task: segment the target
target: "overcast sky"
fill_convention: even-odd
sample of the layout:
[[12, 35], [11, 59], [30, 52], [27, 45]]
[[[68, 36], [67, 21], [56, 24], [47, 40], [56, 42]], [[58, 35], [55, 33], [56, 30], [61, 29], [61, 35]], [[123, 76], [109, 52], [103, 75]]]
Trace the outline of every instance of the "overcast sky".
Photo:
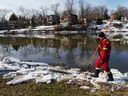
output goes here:
[[[65, 6], [65, 0], [0, 0], [0, 8], [4, 8], [11, 9], [14, 11], [18, 9], [18, 8], [22, 6], [23, 7], [30, 9], [40, 9], [41, 6], [48, 6], [46, 7], [50, 8], [51, 4], [58, 3], [60, 4], [60, 9], [62, 10]], [[103, 5], [104, 5], [108, 8], [113, 9], [117, 9], [115, 8], [119, 5], [123, 6], [128, 7], [128, 0], [84, 0], [87, 1], [94, 6]], [[75, 6], [79, 5], [78, 4], [78, 1], [80, 0], [74, 0], [75, 2]]]

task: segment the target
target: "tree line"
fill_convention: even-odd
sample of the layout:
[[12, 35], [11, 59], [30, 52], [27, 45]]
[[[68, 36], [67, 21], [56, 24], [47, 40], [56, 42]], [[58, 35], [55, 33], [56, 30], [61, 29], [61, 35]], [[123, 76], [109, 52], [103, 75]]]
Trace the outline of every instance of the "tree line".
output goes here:
[[[65, 3], [65, 8], [60, 13], [59, 9], [60, 5], [59, 3], [53, 4], [49, 8], [41, 6], [40, 9], [28, 9], [23, 7], [19, 7], [16, 13], [15, 14], [12, 10], [6, 9], [0, 9], [0, 22], [11, 21], [18, 21], [19, 26], [26, 27], [24, 26], [29, 26], [31, 24], [32, 27], [45, 24], [45, 20], [47, 15], [48, 15], [49, 11], [53, 12], [54, 15], [57, 15], [61, 17], [66, 15], [73, 14], [77, 14], [78, 17], [81, 22], [86, 18], [87, 22], [92, 22], [90, 21], [95, 20], [99, 18], [102, 19], [107, 19], [113, 14], [115, 14], [118, 20], [121, 20], [121, 17], [127, 17], [128, 12], [128, 8], [127, 8], [123, 6], [117, 6], [116, 10], [110, 10], [105, 6], [94, 6], [90, 4], [87, 0], [78, 0], [78, 4], [77, 8], [76, 8], [74, 0], [66, 0]], [[11, 14], [11, 15], [8, 14], [12, 13]], [[29, 22], [27, 22], [27, 21], [31, 21]]]

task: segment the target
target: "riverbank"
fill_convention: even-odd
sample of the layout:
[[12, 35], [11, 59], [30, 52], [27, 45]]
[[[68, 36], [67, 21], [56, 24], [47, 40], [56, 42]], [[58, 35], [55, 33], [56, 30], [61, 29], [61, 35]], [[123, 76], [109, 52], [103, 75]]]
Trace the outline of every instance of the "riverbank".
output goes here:
[[123, 74], [119, 70], [115, 69], [111, 69], [112, 74], [113, 72], [114, 81], [106, 81], [106, 75], [104, 72], [100, 72], [99, 77], [100, 78], [96, 78], [89, 76], [93, 73], [88, 71], [83, 71], [77, 68], [66, 68], [63, 66], [52, 66], [46, 63], [32, 62], [28, 62], [20, 61], [19, 59], [10, 57], [5, 57], [4, 56], [3, 61], [0, 61], [0, 72], [2, 77], [0, 80], [0, 88], [1, 88], [0, 92], [1, 96], [87, 96], [113, 96], [127, 96], [128, 94], [128, 74], [127, 72]]
[[[68, 84], [64, 81], [58, 82], [60, 83], [55, 82], [55, 81], [49, 84], [45, 83], [39, 83], [35, 84], [33, 81], [16, 85], [7, 85], [6, 82], [10, 81], [7, 79], [1, 79], [0, 77], [0, 90], [1, 88], [0, 93], [1, 95], [0, 96], [127, 96], [128, 94], [128, 89], [121, 87], [123, 88], [117, 89], [116, 90], [116, 86], [113, 85], [113, 89], [112, 90], [112, 85], [110, 84], [101, 84], [102, 86], [102, 88], [98, 90], [97, 90], [94, 92], [90, 92], [90, 90], [86, 89], [81, 89], [79, 88], [79, 84], [75, 84], [75, 83]], [[91, 84], [90, 86], [92, 86]], [[115, 91], [114, 89], [115, 87]]]

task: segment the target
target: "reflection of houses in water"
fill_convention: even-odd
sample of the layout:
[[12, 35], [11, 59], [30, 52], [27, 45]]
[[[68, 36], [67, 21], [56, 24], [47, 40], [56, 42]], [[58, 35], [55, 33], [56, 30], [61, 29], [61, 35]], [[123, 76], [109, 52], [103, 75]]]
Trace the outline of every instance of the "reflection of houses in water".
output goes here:
[[125, 40], [121, 41], [121, 44], [126, 45], [128, 45], [128, 40]]
[[[40, 38], [36, 38], [20, 37], [0, 37], [0, 44], [3, 45], [7, 45], [8, 48], [11, 49], [13, 46], [13, 49], [17, 51], [18, 55], [19, 53], [22, 59], [22, 56], [24, 60], [32, 60], [34, 59], [29, 58], [29, 56], [33, 58], [34, 58], [36, 57], [32, 57], [36, 55], [37, 57], [42, 54], [43, 55], [42, 57], [43, 59], [43, 56], [49, 57], [50, 56], [56, 60], [59, 60], [56, 62], [64, 61], [61, 58], [61, 56], [63, 52], [65, 53], [67, 62], [71, 65], [71, 64], [75, 64], [75, 57], [73, 53], [75, 48], [77, 48], [80, 40], [81, 38], [80, 36], [79, 38], [75, 36], [68, 36], [66, 37], [61, 37], [63, 38], [58, 37], [54, 38], [43, 38], [45, 39]], [[9, 47], [8, 45], [12, 45], [12, 47]], [[8, 53], [12, 51], [6, 51]], [[28, 56], [28, 59], [27, 58]]]
[[17, 52], [19, 50], [20, 46], [21, 45], [12, 45], [13, 49], [15, 49]]
[[9, 44], [14, 45], [15, 48], [17, 46], [15, 45], [25, 46], [31, 44], [35, 45], [33, 46], [38, 46], [45, 47], [45, 46], [54, 48], [59, 46], [60, 44], [60, 40], [55, 38], [44, 38], [46, 39], [35, 38], [21, 37], [0, 37], [0, 44], [4, 44], [9, 45]]
[[61, 40], [61, 45], [65, 48], [72, 49], [78, 47], [79, 43], [84, 42], [82, 43], [86, 44], [86, 38], [79, 35], [75, 36], [66, 36], [68, 37], [63, 36]]
[[128, 44], [128, 40], [123, 40], [119, 41], [113, 41], [113, 44], [116, 45], [120, 45], [120, 47], [123, 46], [127, 46]]
[[65, 39], [61, 39], [61, 43], [64, 48], [68, 48], [69, 49], [77, 47], [77, 40], [76, 40], [69, 38], [63, 38]]
[[124, 50], [128, 50], [128, 39], [127, 41], [123, 40], [125, 41], [114, 41], [112, 44], [115, 50], [119, 51], [119, 52]]
[[35, 46], [48, 47], [54, 48], [58, 48], [60, 45], [60, 40], [56, 38], [46, 38], [42, 39], [36, 38], [32, 38], [31, 40], [31, 44], [33, 44]]
[[36, 47], [36, 46], [45, 47], [45, 48], [47, 47], [56, 48], [60, 48], [60, 46], [66, 49], [70, 49], [69, 50], [76, 48], [80, 43], [83, 45], [87, 44], [86, 43], [86, 39], [84, 36], [84, 39], [80, 39], [83, 37], [77, 36], [69, 36], [65, 37], [61, 37], [63, 38], [57, 37], [59, 38], [55, 37], [57, 38], [37, 38], [21, 37], [0, 37], [0, 44], [6, 45], [10, 45], [11, 44], [14, 49], [17, 50], [21, 47], [19, 46], [26, 46], [31, 44]]
[[64, 48], [66, 50], [70, 51], [78, 47], [79, 46], [83, 47], [85, 49], [82, 51], [85, 51], [88, 47], [87, 43], [86, 45], [87, 41], [86, 38], [87, 40], [87, 38], [79, 36], [61, 36], [63, 37], [48, 38], [40, 38], [24, 37], [0, 37], [0, 44], [5, 45], [12, 45], [13, 49], [17, 51], [19, 50], [19, 48], [30, 45], [30, 44], [33, 45], [33, 46], [39, 48], [37, 47], [42, 47], [42, 48], [44, 47], [45, 49], [50, 48], [56, 48], [58, 51], [60, 48]]

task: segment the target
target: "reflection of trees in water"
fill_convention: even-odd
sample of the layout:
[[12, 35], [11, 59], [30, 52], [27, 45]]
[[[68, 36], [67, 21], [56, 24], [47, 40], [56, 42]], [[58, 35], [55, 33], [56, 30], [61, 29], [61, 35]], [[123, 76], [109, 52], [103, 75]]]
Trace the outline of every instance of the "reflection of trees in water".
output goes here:
[[34, 47], [34, 46], [30, 44], [30, 45], [22, 47], [23, 48], [20, 48], [18, 52], [21, 53], [19, 54], [23, 56], [21, 57], [25, 57], [23, 58], [30, 56], [30, 55], [43, 54], [44, 53], [44, 49], [40, 47]]
[[17, 51], [19, 50], [20, 46], [21, 45], [12, 45], [13, 49]]
[[65, 41], [66, 44], [62, 44], [65, 45], [62, 47], [66, 48], [64, 49], [68, 51], [67, 56], [67, 60], [69, 64], [74, 64], [77, 62], [75, 61], [76, 59], [74, 55], [74, 52], [75, 48], [79, 48], [80, 52], [79, 60], [86, 59], [84, 58], [85, 54], [84, 54], [85, 52], [88, 58], [89, 55], [90, 57], [92, 53], [90, 52], [93, 51], [94, 51], [97, 45], [95, 41], [92, 39], [90, 39], [84, 36], [84, 37], [79, 38], [75, 38], [75, 40], [73, 37], [69, 37], [69, 35]]
[[119, 41], [117, 42], [112, 42], [112, 46], [116, 52], [124, 52], [122, 51], [127, 50], [128, 52], [128, 44], [122, 43], [125, 41]]
[[[81, 55], [81, 59], [83, 56], [86, 51], [89, 55], [90, 49], [93, 49], [93, 45], [92, 43], [88, 44], [88, 42], [90, 42], [85, 36], [81, 37], [83, 36], [66, 36], [68, 37], [64, 37], [64, 38], [68, 39], [65, 41], [64, 39], [63, 45], [61, 41], [62, 41], [63, 37], [62, 38], [58, 37], [60, 38], [51, 38], [47, 39], [49, 38], [44, 39], [36, 38], [29, 38], [25, 37], [25, 38], [16, 37], [0, 38], [1, 42], [0, 43], [8, 44], [12, 44], [13, 49], [19, 52], [23, 57], [28, 57], [26, 56], [32, 55], [41, 54], [45, 56], [50, 55], [52, 55], [55, 56], [60, 62], [62, 51], [59, 50], [65, 49], [63, 51], [63, 52], [67, 51], [68, 52], [67, 54], [67, 58], [69, 62], [75, 62], [74, 59], [73, 52], [74, 54], [73, 50], [79, 46], [77, 45], [80, 45]], [[55, 48], [55, 49], [51, 51], [51, 48]], [[10, 52], [8, 51], [6, 50], [6, 52]], [[3, 41], [5, 42], [2, 42]]]
[[67, 60], [70, 65], [75, 64], [74, 57], [73, 52], [74, 54], [73, 49], [77, 47], [78, 41], [79, 40], [73, 39], [70, 37], [68, 38], [68, 42], [67, 46], [65, 46], [68, 51], [67, 56]]
[[83, 58], [84, 56], [85, 51], [86, 53], [87, 58], [88, 57], [92, 56], [93, 51], [94, 51], [97, 46], [98, 45], [96, 40], [90, 38], [86, 38], [86, 43], [85, 45], [85, 40], [84, 39], [80, 41], [79, 45], [81, 46], [79, 47], [81, 51], [80, 56], [80, 60], [85, 59]]
[[0, 51], [0, 55], [1, 53], [2, 57], [5, 57], [10, 56], [10, 49], [11, 51], [10, 45], [1, 45]]
[[[30, 54], [35, 54], [41, 52], [45, 55], [48, 54], [49, 54], [49, 50], [50, 46], [52, 48], [58, 48], [60, 46], [59, 41], [59, 40], [52, 38], [54, 39], [49, 38], [48, 40], [48, 38], [44, 39], [36, 38], [22, 37], [0, 37], [0, 44], [4, 45], [7, 44], [7, 48], [6, 49], [8, 48], [9, 44], [12, 45], [13, 49], [17, 51], [20, 50], [18, 49], [25, 51], [20, 53], [25, 54], [22, 56], [26, 56]], [[41, 50], [40, 50], [40, 47], [45, 49]], [[8, 50], [5, 51], [8, 52]]]
[[43, 42], [36, 40], [32, 41], [31, 44], [26, 46], [22, 47], [22, 49], [20, 49], [20, 53], [24, 56], [22, 57], [26, 57], [30, 55], [38, 55], [39, 54], [45, 56], [49, 56], [50, 55], [57, 58], [57, 59], [61, 59], [60, 58], [59, 54], [60, 55], [59, 51], [60, 47], [60, 41], [59, 40], [51, 39], [45, 39], [43, 40], [41, 41]]
[[[58, 62], [61, 62], [62, 58], [62, 54], [65, 54], [66, 52], [66, 59], [69, 64], [73, 64], [76, 65], [76, 58], [74, 54], [76, 49], [80, 52], [78, 57], [80, 61], [81, 60], [85, 60], [85, 58], [90, 58], [94, 52], [97, 46], [97, 42], [96, 39], [89, 38], [81, 35], [82, 36], [64, 36], [53, 38], [48, 38], [44, 39], [38, 38], [15, 38], [11, 39], [11, 37], [5, 38], [0, 39], [1, 40], [0, 42], [2, 45], [3, 54], [7, 56], [8, 55], [9, 55], [12, 48], [18, 53], [19, 51], [19, 55], [20, 55], [25, 58], [26, 57], [32, 55], [36, 55], [40, 54], [44, 56], [52, 56], [58, 60]], [[124, 50], [128, 50], [128, 44], [124, 44], [121, 42], [113, 42], [113, 47], [116, 51], [117, 52], [122, 52]], [[13, 46], [10, 46], [11, 45]]]

